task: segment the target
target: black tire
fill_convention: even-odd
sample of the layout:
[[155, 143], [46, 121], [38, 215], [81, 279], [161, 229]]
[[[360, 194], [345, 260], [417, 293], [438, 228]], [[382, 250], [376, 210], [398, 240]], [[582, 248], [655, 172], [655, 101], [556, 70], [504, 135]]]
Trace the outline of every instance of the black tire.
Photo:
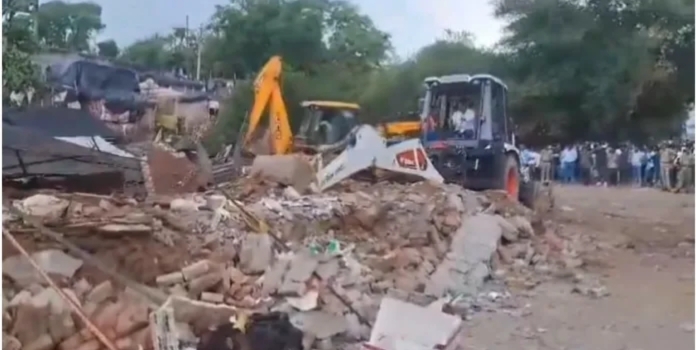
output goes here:
[[537, 209], [535, 207], [540, 188], [540, 183], [536, 181], [529, 181], [527, 182], [523, 182], [520, 187], [519, 200], [523, 205], [533, 210]]
[[518, 199], [520, 194], [521, 180], [519, 169], [519, 164], [516, 157], [511, 153], [505, 155], [503, 162], [499, 163], [501, 168], [498, 173], [497, 188], [505, 191], [511, 197]]
[[530, 181], [522, 185], [520, 193], [520, 202], [527, 207], [535, 211], [536, 214], [542, 217], [553, 212], [555, 205], [555, 199], [553, 191], [553, 184], [543, 184], [537, 181]]

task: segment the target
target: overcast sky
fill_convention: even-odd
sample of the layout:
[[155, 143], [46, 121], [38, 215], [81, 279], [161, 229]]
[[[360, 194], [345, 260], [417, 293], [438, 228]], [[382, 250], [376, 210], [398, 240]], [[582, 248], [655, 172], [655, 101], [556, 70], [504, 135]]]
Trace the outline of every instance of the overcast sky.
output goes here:
[[[399, 55], [404, 56], [411, 54], [421, 47], [430, 43], [447, 29], [471, 31], [475, 36], [477, 44], [489, 46], [495, 43], [500, 37], [502, 24], [493, 18], [490, 0], [351, 0], [359, 6], [362, 12], [368, 14], [375, 22], [378, 27], [392, 35], [392, 41]], [[190, 28], [196, 28], [207, 21], [214, 11], [216, 4], [225, 4], [227, 0], [91, 0], [103, 6], [102, 18], [107, 28], [100, 34], [99, 39], [114, 38], [122, 48], [138, 39], [157, 33], [167, 33], [175, 26], [184, 26], [188, 14]]]

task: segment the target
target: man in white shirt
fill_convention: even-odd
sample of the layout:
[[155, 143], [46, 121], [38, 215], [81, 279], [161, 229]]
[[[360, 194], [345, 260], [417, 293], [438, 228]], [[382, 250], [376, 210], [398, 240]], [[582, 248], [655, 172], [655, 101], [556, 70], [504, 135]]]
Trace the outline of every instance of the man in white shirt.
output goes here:
[[475, 129], [476, 117], [475, 112], [473, 108], [473, 104], [470, 102], [466, 105], [466, 109], [463, 114], [464, 126], [464, 133], [466, 134], [468, 129], [471, 136], [469, 137], [473, 138], [475, 133]]
[[464, 104], [456, 104], [455, 110], [452, 114], [450, 118], [450, 122], [454, 131], [459, 134], [467, 138], [473, 138], [475, 134], [475, 122], [476, 116], [473, 107], [472, 103], [466, 103], [466, 109], [461, 108]]
[[578, 156], [576, 148], [573, 146], [566, 146], [562, 151], [560, 157], [561, 164], [561, 168], [563, 173], [563, 181], [567, 183], [574, 183], [576, 176], [576, 163]]
[[450, 117], [450, 121], [451, 127], [455, 132], [459, 133], [463, 132], [464, 128], [463, 129], [464, 119], [464, 114], [461, 109], [461, 105], [457, 104], [454, 109], [454, 111]]
[[641, 187], [643, 182], [642, 175], [642, 167], [644, 159], [647, 155], [642, 150], [637, 147], [632, 150], [630, 162], [631, 160], [633, 182], [634, 186]]

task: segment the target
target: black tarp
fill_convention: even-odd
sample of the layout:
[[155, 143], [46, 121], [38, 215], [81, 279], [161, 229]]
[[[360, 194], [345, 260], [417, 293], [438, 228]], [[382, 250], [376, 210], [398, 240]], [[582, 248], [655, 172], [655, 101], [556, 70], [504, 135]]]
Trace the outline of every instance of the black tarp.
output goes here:
[[107, 140], [116, 140], [120, 135], [106, 126], [103, 122], [95, 118], [85, 110], [75, 109], [64, 107], [30, 107], [26, 109], [15, 109], [5, 110], [2, 123], [34, 130], [39, 131], [46, 135], [54, 137], [97, 136], [99, 136]]
[[66, 102], [71, 102], [77, 100], [104, 100], [106, 106], [110, 111], [118, 113], [128, 110], [139, 110], [147, 106], [147, 103], [140, 95], [138, 74], [133, 70], [83, 58], [67, 57], [60, 57], [46, 65], [45, 77], [49, 86], [60, 91], [68, 90]]

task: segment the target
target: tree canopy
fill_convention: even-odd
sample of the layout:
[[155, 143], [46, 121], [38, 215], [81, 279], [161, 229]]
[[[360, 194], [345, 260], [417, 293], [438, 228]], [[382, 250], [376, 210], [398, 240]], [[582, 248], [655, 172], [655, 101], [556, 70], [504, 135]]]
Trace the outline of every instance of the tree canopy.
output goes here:
[[[283, 93], [292, 117], [300, 116], [299, 102], [304, 99], [333, 99], [358, 102], [362, 105], [364, 122], [393, 118], [416, 110], [425, 76], [461, 73], [488, 73], [502, 77], [510, 88], [509, 108], [522, 136], [537, 140], [618, 139], [643, 139], [668, 136], [679, 130], [687, 104], [694, 101], [694, 3], [687, 0], [494, 0], [495, 15], [506, 22], [504, 38], [493, 50], [476, 47], [471, 33], [449, 30], [411, 57], [397, 60], [388, 35], [348, 0], [231, 0], [217, 9], [205, 27], [198, 31], [179, 28], [142, 39], [120, 50], [114, 41], [103, 41], [93, 48], [89, 47], [90, 40], [103, 28], [100, 6], [89, 3], [49, 2], [32, 11], [30, 0], [3, 0], [3, 38], [10, 41], [3, 53], [3, 67], [8, 73], [7, 64], [22, 67], [22, 55], [47, 47], [96, 52], [103, 56], [151, 69], [196, 71], [196, 54], [200, 48], [202, 77], [222, 77], [241, 81], [232, 100], [228, 103], [218, 137], [227, 141], [233, 136], [252, 101], [250, 82], [263, 64], [274, 54], [284, 58]], [[16, 74], [3, 78], [3, 84], [21, 85], [25, 81]]]

